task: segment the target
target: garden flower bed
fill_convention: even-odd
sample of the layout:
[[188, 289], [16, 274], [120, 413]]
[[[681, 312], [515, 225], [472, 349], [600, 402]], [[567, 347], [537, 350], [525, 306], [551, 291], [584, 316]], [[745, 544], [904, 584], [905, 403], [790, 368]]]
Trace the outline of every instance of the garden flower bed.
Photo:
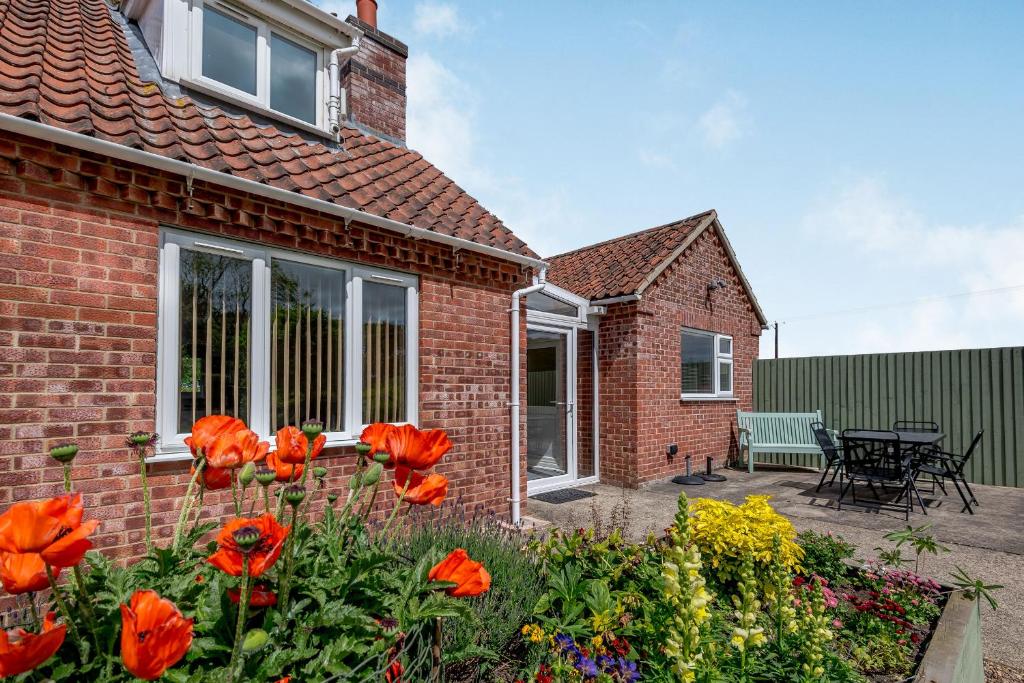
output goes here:
[[[188, 441], [196, 460], [174, 537], [163, 548], [150, 537], [148, 491], [143, 487], [148, 554], [124, 567], [90, 549], [96, 527], [75, 490], [69, 466], [78, 449], [69, 444], [50, 453], [65, 466], [65, 496], [13, 505], [0, 516], [0, 578], [24, 614], [22, 627], [0, 632], [0, 679], [65, 681], [387, 681], [596, 681], [903, 681], [911, 675], [929, 641], [948, 594], [938, 584], [904, 568], [892, 550], [881, 554], [894, 567], [875, 562], [850, 570], [851, 548], [836, 537], [797, 533], [761, 496], [740, 505], [681, 496], [675, 522], [663, 538], [630, 544], [616, 528], [585, 528], [528, 538], [495, 518], [448, 500], [448, 480], [433, 469], [453, 446], [444, 431], [371, 424], [357, 447], [357, 468], [344, 495], [323, 490], [326, 471], [317, 460], [324, 442], [318, 422], [280, 430], [274, 451], [236, 419], [212, 415], [197, 422]], [[202, 520], [204, 491], [231, 488], [236, 516], [224, 523]], [[960, 666], [956, 627], [940, 629], [949, 652], [929, 667]], [[143, 468], [154, 434], [132, 434], [126, 446]], [[371, 515], [381, 494], [395, 501], [384, 521]], [[973, 598], [985, 597], [985, 587], [974, 584]], [[917, 536], [914, 547], [928, 548], [927, 537]]]

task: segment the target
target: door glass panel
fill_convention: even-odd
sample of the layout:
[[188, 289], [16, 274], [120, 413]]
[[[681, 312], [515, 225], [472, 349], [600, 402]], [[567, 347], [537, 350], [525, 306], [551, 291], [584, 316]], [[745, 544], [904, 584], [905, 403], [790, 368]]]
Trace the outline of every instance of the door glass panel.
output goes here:
[[299, 426], [306, 419], [321, 419], [327, 432], [344, 431], [344, 353], [345, 273], [338, 270], [274, 259], [272, 267], [271, 396], [271, 428], [274, 432], [287, 425]]
[[593, 381], [594, 377], [593, 351], [594, 347], [594, 332], [587, 330], [577, 330], [577, 352], [576, 356], [577, 372], [575, 409], [577, 441], [576, 457], [577, 461], [577, 476], [581, 478], [593, 476], [595, 472], [594, 441], [595, 434]]
[[178, 433], [188, 433], [197, 419], [211, 414], [226, 414], [248, 421], [250, 305], [252, 277], [252, 263], [241, 259], [182, 249], [180, 257], [180, 316], [179, 343], [181, 351], [178, 409]]
[[566, 335], [535, 330], [528, 330], [527, 339], [527, 476], [530, 481], [565, 475], [568, 471], [566, 431], [567, 421], [566, 388]]

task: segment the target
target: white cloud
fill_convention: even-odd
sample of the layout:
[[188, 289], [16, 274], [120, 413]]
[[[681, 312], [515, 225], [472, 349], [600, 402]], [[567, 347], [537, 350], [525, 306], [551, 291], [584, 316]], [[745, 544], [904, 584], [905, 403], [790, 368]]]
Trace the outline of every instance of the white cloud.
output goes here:
[[745, 98], [737, 92], [730, 91], [725, 97], [714, 104], [697, 119], [697, 129], [706, 145], [716, 149], [721, 149], [731, 144], [743, 136], [746, 131], [746, 121], [745, 112], [747, 103]]
[[428, 0], [417, 3], [414, 9], [413, 27], [416, 32], [424, 36], [444, 37], [457, 34], [465, 30], [466, 26], [463, 22], [455, 5], [449, 3]]
[[[783, 351], [786, 355], [885, 352], [988, 347], [1019, 344], [1024, 335], [1024, 271], [1019, 263], [1024, 250], [1024, 215], [996, 226], [983, 224], [961, 225], [935, 221], [892, 192], [878, 178], [859, 178], [817, 203], [803, 220], [804, 233], [816, 246], [823, 288], [810, 294], [803, 307], [811, 311], [838, 310], [835, 315], [802, 320], [797, 316], [783, 327]], [[861, 306], [873, 310], [848, 312]]]

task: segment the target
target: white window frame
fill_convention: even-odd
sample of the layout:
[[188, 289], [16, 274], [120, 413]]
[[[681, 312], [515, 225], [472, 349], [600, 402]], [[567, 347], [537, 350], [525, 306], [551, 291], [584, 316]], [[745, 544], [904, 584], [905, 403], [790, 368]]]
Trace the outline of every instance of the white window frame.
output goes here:
[[[190, 13], [189, 48], [189, 63], [184, 80], [187, 85], [270, 115], [300, 128], [328, 134], [326, 104], [328, 96], [327, 48], [304, 36], [230, 3], [219, 0], [193, 0]], [[203, 13], [207, 5], [257, 29], [256, 70], [256, 96], [203, 75]], [[272, 32], [312, 51], [316, 54], [315, 104], [316, 122], [308, 122], [271, 108], [271, 85], [270, 73]]]
[[[712, 338], [712, 377], [713, 391], [709, 393], [687, 393], [682, 391], [682, 375], [680, 379], [680, 394], [681, 400], [706, 400], [723, 399], [728, 400], [734, 397], [735, 368], [734, 357], [734, 342], [732, 336], [720, 334], [704, 330], [684, 327], [680, 333], [679, 366], [681, 371], [684, 335], [700, 336]], [[728, 364], [730, 368], [731, 389], [727, 391], [722, 390], [720, 384], [720, 373], [722, 364]], [[729, 352], [724, 354], [721, 350], [721, 340], [729, 340]]]
[[344, 365], [345, 431], [327, 433], [327, 446], [353, 445], [366, 425], [362, 419], [362, 285], [366, 281], [404, 288], [406, 292], [406, 412], [404, 424], [418, 422], [419, 374], [419, 281], [417, 276], [284, 249], [269, 247], [166, 227], [161, 229], [159, 269], [156, 421], [160, 436], [154, 461], [183, 459], [190, 456], [183, 440], [188, 434], [178, 432], [178, 395], [181, 356], [178, 335], [180, 324], [180, 251], [182, 247], [250, 261], [253, 267], [250, 309], [250, 339], [249, 416], [239, 416], [263, 439], [274, 440], [270, 428], [270, 325], [272, 318], [271, 265], [274, 259], [335, 269], [344, 280], [346, 299]]

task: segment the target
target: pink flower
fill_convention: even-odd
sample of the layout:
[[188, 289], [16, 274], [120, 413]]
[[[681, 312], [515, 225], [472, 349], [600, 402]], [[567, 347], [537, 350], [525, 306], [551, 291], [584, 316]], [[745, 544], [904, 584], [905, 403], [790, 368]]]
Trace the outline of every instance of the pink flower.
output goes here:
[[832, 626], [836, 629], [840, 629], [843, 628], [843, 623], [842, 621], [838, 619], [834, 619], [832, 622]]

